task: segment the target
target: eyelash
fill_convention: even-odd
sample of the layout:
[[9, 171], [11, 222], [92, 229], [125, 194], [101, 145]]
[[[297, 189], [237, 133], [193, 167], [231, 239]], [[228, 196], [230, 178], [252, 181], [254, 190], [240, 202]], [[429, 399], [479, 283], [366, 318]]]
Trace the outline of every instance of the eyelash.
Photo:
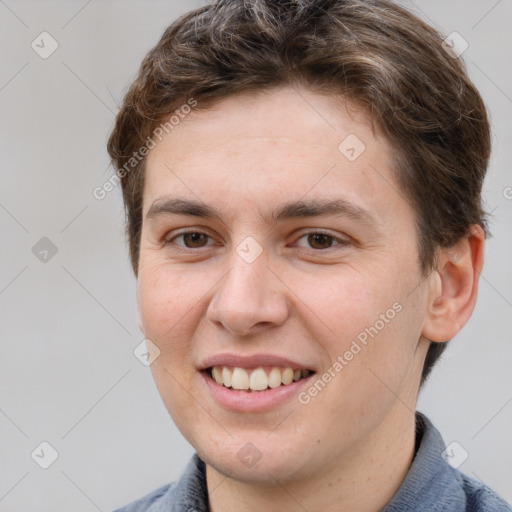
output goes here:
[[[350, 244], [349, 240], [340, 238], [333, 235], [327, 232], [320, 230], [312, 230], [310, 231], [302, 232], [297, 240], [297, 241], [307, 236], [312, 235], [323, 235], [329, 237], [333, 241], [338, 242], [336, 245], [328, 247], [324, 249], [319, 249], [309, 248], [315, 252], [323, 252], [338, 246], [344, 247]], [[187, 234], [197, 234], [204, 235], [211, 239], [211, 237], [206, 233], [200, 231], [194, 230], [189, 231], [185, 231], [174, 235], [173, 237], [166, 240], [165, 243], [166, 246], [173, 245], [179, 248], [178, 250], [183, 251], [192, 251], [202, 249], [209, 246], [204, 246], [197, 248], [193, 248], [187, 247], [183, 245], [176, 244], [172, 241]]]

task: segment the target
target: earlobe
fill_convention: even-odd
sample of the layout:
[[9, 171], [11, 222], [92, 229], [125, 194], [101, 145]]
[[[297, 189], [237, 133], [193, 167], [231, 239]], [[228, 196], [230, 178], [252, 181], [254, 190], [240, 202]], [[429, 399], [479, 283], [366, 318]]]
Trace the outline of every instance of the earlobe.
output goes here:
[[430, 286], [431, 292], [427, 303], [428, 310], [422, 333], [425, 338], [435, 342], [444, 342], [453, 338], [467, 322], [475, 306], [478, 289], [478, 281], [483, 265], [483, 256], [485, 236], [482, 228], [477, 225], [472, 225], [469, 235], [463, 238], [452, 247], [439, 249], [437, 268], [430, 277]]

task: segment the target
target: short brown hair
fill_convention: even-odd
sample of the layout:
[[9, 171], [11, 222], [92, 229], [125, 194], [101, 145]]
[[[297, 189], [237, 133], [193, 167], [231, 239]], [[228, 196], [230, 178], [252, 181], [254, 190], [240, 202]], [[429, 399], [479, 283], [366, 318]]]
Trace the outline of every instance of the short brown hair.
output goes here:
[[[485, 213], [482, 208], [481, 191], [490, 153], [490, 129], [484, 102], [467, 76], [463, 62], [446, 51], [441, 34], [408, 11], [388, 0], [220, 0], [186, 14], [169, 26], [158, 43], [145, 57], [138, 74], [125, 97], [108, 142], [108, 151], [114, 167], [121, 178], [132, 267], [137, 276], [141, 230], [145, 158], [127, 164], [156, 128], [178, 108], [194, 97], [199, 109], [204, 109], [234, 94], [255, 92], [283, 85], [301, 85], [316, 93], [345, 97], [366, 107], [376, 127], [387, 137], [395, 152], [395, 172], [401, 190], [415, 210], [418, 232], [418, 249], [421, 268], [425, 276], [435, 265], [436, 248], [450, 246], [468, 234], [471, 225], [478, 224], [487, 232]], [[431, 343], [422, 374], [422, 384], [447, 344]]]

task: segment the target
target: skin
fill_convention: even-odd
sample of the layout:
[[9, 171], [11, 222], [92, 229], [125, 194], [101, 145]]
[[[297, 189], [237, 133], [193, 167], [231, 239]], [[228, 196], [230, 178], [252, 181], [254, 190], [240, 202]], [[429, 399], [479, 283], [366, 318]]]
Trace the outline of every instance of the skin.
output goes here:
[[[256, 94], [233, 96], [208, 109], [193, 111], [151, 151], [147, 159], [138, 283], [139, 324], [144, 334], [162, 351], [150, 367], [163, 401], [180, 430], [205, 462], [211, 511], [335, 510], [376, 511], [385, 506], [405, 478], [414, 454], [414, 412], [428, 339], [439, 343], [451, 338], [464, 325], [473, 310], [483, 258], [483, 232], [473, 225], [470, 235], [450, 249], [439, 251], [437, 269], [425, 277], [420, 270], [414, 212], [393, 177], [393, 147], [373, 128], [365, 111], [340, 99], [286, 86]], [[397, 302], [402, 308], [307, 405], [294, 398], [267, 413], [238, 413], [219, 406], [208, 392], [197, 369], [206, 357], [225, 352], [248, 355], [267, 353], [295, 359], [321, 376], [361, 333]], [[370, 223], [344, 214], [270, 221], [270, 211], [283, 203], [301, 199], [337, 199], [341, 198], [365, 210], [374, 220]], [[198, 200], [220, 211], [221, 220], [171, 214], [147, 215], [153, 205], [169, 197]], [[354, 134], [365, 144], [365, 151], [351, 162], [337, 148], [349, 134]], [[249, 235], [261, 245], [262, 253], [250, 264], [238, 255], [235, 248]], [[252, 467], [246, 467], [236, 455], [248, 441], [257, 447], [262, 458]], [[188, 230], [207, 234], [196, 242], [179, 235]], [[307, 236], [320, 230], [335, 238], [316, 241]]]

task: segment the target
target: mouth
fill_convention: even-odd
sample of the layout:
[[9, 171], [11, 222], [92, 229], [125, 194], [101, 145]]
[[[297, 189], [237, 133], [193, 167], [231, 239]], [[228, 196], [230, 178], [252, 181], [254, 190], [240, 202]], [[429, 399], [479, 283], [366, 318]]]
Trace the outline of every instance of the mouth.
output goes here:
[[248, 368], [216, 365], [205, 369], [204, 372], [208, 378], [216, 382], [218, 385], [231, 390], [240, 391], [244, 391], [248, 393], [261, 393], [270, 390], [290, 385], [301, 380], [306, 379], [316, 373], [311, 369], [276, 366], [260, 366], [253, 368]]
[[202, 378], [205, 394], [211, 398], [213, 402], [225, 410], [236, 413], [265, 413], [294, 403], [301, 390], [309, 383], [316, 373], [313, 362], [307, 365], [279, 355], [261, 353], [248, 355], [224, 352], [210, 356], [200, 362], [197, 369]]

